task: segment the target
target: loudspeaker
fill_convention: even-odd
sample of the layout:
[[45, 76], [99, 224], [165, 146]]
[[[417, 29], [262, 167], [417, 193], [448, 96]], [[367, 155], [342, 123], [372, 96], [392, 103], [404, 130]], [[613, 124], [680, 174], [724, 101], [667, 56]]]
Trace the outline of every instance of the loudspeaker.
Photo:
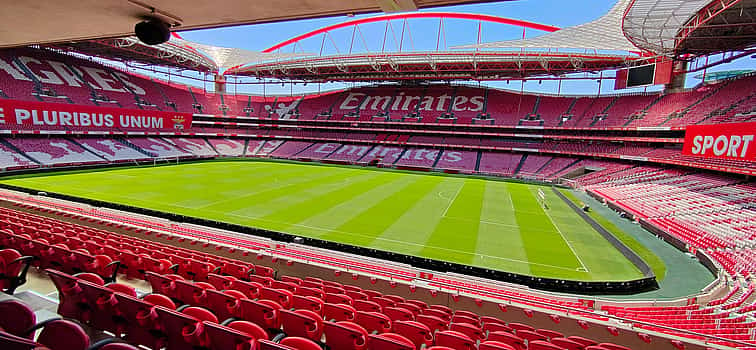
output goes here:
[[138, 23], [135, 26], [135, 34], [143, 43], [150, 45], [155, 45], [163, 43], [170, 39], [170, 30], [168, 24], [158, 19], [152, 18]]

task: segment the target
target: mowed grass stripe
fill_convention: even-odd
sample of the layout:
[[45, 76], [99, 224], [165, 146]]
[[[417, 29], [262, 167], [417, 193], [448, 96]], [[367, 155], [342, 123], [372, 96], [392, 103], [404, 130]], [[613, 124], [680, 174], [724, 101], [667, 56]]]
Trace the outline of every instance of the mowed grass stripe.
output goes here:
[[371, 173], [367, 173], [355, 176], [342, 178], [340, 181], [321, 185], [299, 194], [292, 194], [279, 198], [285, 205], [275, 205], [276, 202], [270, 202], [276, 209], [276, 211], [262, 218], [269, 220], [296, 223], [318, 214], [353, 198], [357, 195], [369, 190], [391, 178], [391, 174]]
[[404, 251], [411, 255], [422, 256], [421, 252], [426, 245], [427, 240], [437, 227], [440, 218], [449, 205], [451, 198], [460, 188], [462, 180], [455, 178], [445, 178], [416, 203], [399, 218], [379, 237], [372, 243], [376, 248], [391, 251]]
[[[320, 237], [328, 240], [345, 241], [351, 244], [369, 246], [399, 218], [421, 198], [431, 191], [442, 178], [438, 177], [429, 178], [413, 176], [412, 181], [407, 183], [403, 188], [383, 200], [368, 207], [362, 212], [338, 227], [337, 231], [355, 233], [350, 235], [338, 234], [327, 234]], [[413, 236], [408, 231], [408, 237]], [[411, 242], [411, 238], [406, 241]]]
[[481, 211], [479, 231], [477, 244], [475, 249], [478, 254], [472, 264], [480, 266], [491, 266], [522, 274], [531, 274], [530, 265], [515, 217], [513, 204], [505, 182], [492, 182], [485, 182], [485, 188]]
[[578, 261], [542, 209], [536, 198], [531, 192], [528, 185], [510, 183], [507, 187], [513, 198], [518, 198], [514, 203], [515, 209], [515, 217], [520, 228], [520, 237], [524, 245], [528, 260], [531, 264], [530, 269], [534, 275], [540, 275], [552, 273], [556, 270], [560, 270], [563, 274], [576, 275], [570, 272], [582, 266]]
[[336, 233], [337, 228], [363, 212], [365, 207], [371, 206], [402, 190], [407, 185], [413, 181], [411, 177], [397, 176], [391, 173], [384, 173], [382, 176], [371, 181], [372, 187], [368, 188], [361, 192], [357, 192], [350, 198], [345, 198], [338, 204], [324, 209], [292, 226], [293, 232], [301, 232], [308, 233], [316, 237], [329, 232]]
[[[478, 229], [484, 189], [484, 181], [469, 179], [463, 182], [461, 187], [454, 197], [450, 198], [451, 204], [445, 212], [445, 216], [441, 217], [434, 231], [428, 239], [420, 253], [420, 255], [436, 259], [448, 259], [470, 265], [475, 259], [478, 236]], [[465, 219], [472, 218], [472, 220]]]
[[331, 201], [334, 197], [338, 197], [340, 193], [354, 186], [359, 186], [366, 181], [370, 181], [379, 174], [362, 174], [351, 177], [346, 177], [343, 175], [336, 177], [329, 177], [309, 186], [307, 184], [303, 191], [287, 189], [280, 195], [271, 197], [266, 200], [249, 203], [249, 206], [234, 211], [234, 215], [247, 215], [251, 217], [273, 221], [288, 222], [294, 222], [298, 221], [298, 216], [310, 216], [313, 210], [319, 210], [322, 205], [312, 202], [322, 200]]
[[[321, 171], [313, 174], [302, 174], [293, 177], [279, 178], [271, 185], [266, 186], [262, 184], [263, 190], [254, 192], [220, 201], [204, 208], [228, 211], [240, 217], [256, 217], [260, 215], [258, 212], [249, 212], [250, 204], [259, 204], [268, 203], [271, 199], [293, 193], [298, 193], [316, 186], [332, 181], [342, 179], [345, 174], [333, 171]], [[254, 187], [259, 187], [262, 185], [258, 185]]]

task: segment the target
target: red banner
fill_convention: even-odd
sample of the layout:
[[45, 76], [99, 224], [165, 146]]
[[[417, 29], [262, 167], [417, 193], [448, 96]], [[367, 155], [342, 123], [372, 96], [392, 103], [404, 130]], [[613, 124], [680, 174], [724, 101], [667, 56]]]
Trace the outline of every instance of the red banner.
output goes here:
[[103, 107], [75, 105], [71, 104], [38, 102], [11, 100], [0, 100], [0, 123], [7, 127], [11, 125], [19, 125], [28, 128], [62, 127], [102, 129], [115, 129], [120, 128], [132, 130], [138, 129], [145, 130], [183, 130], [191, 128], [192, 115], [187, 113]]
[[756, 161], [756, 122], [748, 123], [736, 123], [712, 125], [695, 125], [687, 126], [683, 150], [683, 155], [698, 156], [710, 158], [724, 158], [728, 159]]

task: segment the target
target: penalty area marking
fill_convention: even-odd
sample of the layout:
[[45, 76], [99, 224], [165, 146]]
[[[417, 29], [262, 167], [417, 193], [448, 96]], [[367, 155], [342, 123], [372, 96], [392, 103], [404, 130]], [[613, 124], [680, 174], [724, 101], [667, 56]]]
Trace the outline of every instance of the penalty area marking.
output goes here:
[[586, 266], [580, 257], [575, 250], [571, 243], [566, 237], [559, 227], [558, 227], [556, 223], [550, 214], [549, 214], [547, 209], [542, 208], [543, 211], [549, 219], [558, 232], [570, 249], [581, 265], [581, 267], [576, 268], [575, 271], [586, 272], [591, 272]]

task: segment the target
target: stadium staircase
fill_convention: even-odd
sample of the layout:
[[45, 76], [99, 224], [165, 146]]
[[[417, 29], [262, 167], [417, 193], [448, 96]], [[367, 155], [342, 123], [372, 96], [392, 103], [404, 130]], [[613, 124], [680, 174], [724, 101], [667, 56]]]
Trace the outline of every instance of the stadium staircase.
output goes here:
[[194, 112], [203, 113], [207, 113], [204, 106], [199, 103], [197, 97], [194, 92], [192, 88], [187, 88], [188, 91], [192, 98], [193, 102], [192, 109]]
[[528, 156], [528, 154], [524, 154], [521, 158], [518, 164], [515, 169], [514, 168], [513, 174], [518, 174], [520, 171]]
[[435, 169], [438, 163], [442, 157], [442, 156], [445, 151], [443, 150], [439, 150], [433, 163], [431, 166], [432, 169]]
[[0, 143], [4, 146], [25, 157], [37, 164], [39, 165], [43, 165], [42, 162], [41, 162], [22, 151], [14, 145], [6, 140], [5, 138], [0, 138]]
[[600, 119], [595, 117], [599, 116], [597, 115], [602, 115], [606, 117], [608, 117], [608, 112], [617, 102], [620, 98], [619, 96], [612, 99], [612, 100], [599, 114], [592, 116], [593, 119], [589, 125], [591, 127], [595, 126], [596, 123], [600, 121]]
[[477, 152], [476, 162], [475, 165], [475, 169], [474, 169], [476, 173], [480, 171], [480, 166], [481, 160], [483, 153], [484, 152]]
[[[563, 126], [565, 122], [566, 122], [574, 118], [575, 118], [575, 116], [572, 112], [576, 105], [578, 100], [577, 98], [573, 98], [571, 102], [566, 111], [559, 116], [560, 119], [556, 126], [560, 127]], [[567, 117], [565, 120], [565, 116]]]
[[[220, 153], [213, 144], [214, 143], [211, 143], [207, 137], [202, 137], [201, 139], [209, 145], [209, 146], [216, 154], [221, 155], [221, 151]], [[243, 152], [242, 155], [243, 157]], [[246, 144], [244, 145], [246, 146]], [[246, 151], [246, 147], [245, 148]]]
[[141, 97], [127, 84], [125, 84], [123, 80], [116, 74], [111, 74], [123, 87], [130, 95], [134, 102], [135, 107], [142, 110], [147, 109], [144, 107], [154, 107], [160, 110], [159, 106], [158, 106], [151, 102]]
[[158, 154], [150, 152], [141, 148], [141, 147], [135, 145], [130, 142], [124, 138], [117, 138], [116, 140], [121, 143], [130, 148], [148, 157], [154, 158], [158, 158]]
[[691, 109], [700, 104], [705, 102], [708, 98], [716, 94], [729, 84], [729, 82], [724, 82], [726, 83], [721, 84], [713, 89], [708, 93], [702, 96], [693, 103], [684, 107], [681, 111], [677, 113], [673, 113], [667, 116], [668, 117], [656, 126], [663, 126], [667, 123], [674, 119], [680, 119], [685, 117]]
[[401, 152], [393, 162], [391, 162], [391, 165], [393, 165], [397, 163], [404, 155], [404, 154], [410, 150], [409, 148], [404, 148]]
[[625, 127], [629, 126], [634, 120], [635, 119], [644, 119], [647, 114], [649, 109], [651, 108], [662, 100], [664, 96], [663, 94], [659, 94], [651, 103], [646, 106], [641, 110], [639, 112], [636, 117], [637, 118], [628, 118], [628, 120], [621, 126]]
[[86, 147], [77, 141], [73, 138], [65, 138], [65, 140], [79, 147], [89, 153], [105, 162], [108, 162], [108, 159], [105, 158], [99, 154], [95, 152], [89, 151], [91, 150], [87, 147]]
[[169, 107], [172, 111], [177, 112], [178, 112], [178, 109], [175, 102], [171, 100], [163, 90], [160, 85], [161, 84], [156, 83], [153, 79], [148, 79], [153, 88], [159, 93], [165, 106]]
[[[73, 67], [67, 62], [64, 62], [65, 66], [78, 78], [79, 82], [83, 84], [89, 91], [91, 104], [92, 103], [97, 106], [100, 106], [101, 102], [99, 98], [97, 98], [98, 94], [96, 90], [83, 76], [80, 70]], [[115, 104], [119, 107], [123, 107], [119, 103]]]

